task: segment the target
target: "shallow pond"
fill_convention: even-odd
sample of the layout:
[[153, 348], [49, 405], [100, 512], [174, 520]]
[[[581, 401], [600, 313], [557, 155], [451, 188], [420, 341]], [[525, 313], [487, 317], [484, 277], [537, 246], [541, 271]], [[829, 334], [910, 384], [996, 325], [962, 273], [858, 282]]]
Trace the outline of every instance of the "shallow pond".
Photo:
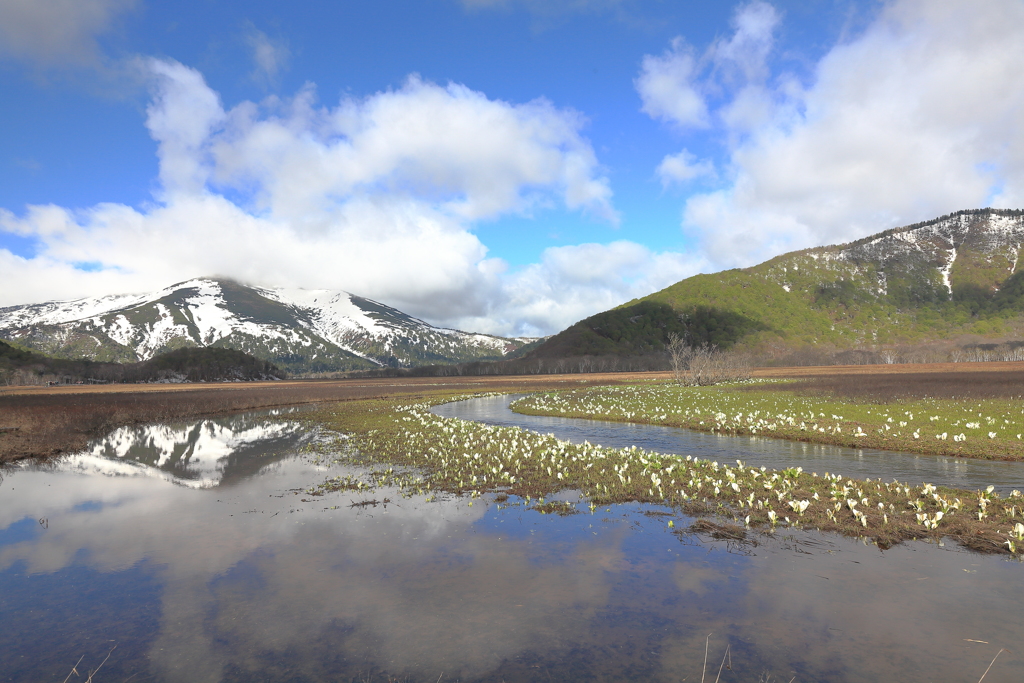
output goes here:
[[509, 681], [697, 681], [707, 659], [707, 681], [977, 681], [1000, 648], [1006, 647], [984, 680], [989, 683], [1021, 681], [1024, 653], [1018, 642], [1024, 630], [1024, 568], [1020, 563], [927, 544], [910, 544], [883, 552], [850, 539], [789, 530], [739, 543], [675, 532], [692, 520], [647, 506], [616, 506], [562, 518], [485, 500], [402, 498], [397, 491], [343, 492], [313, 498], [303, 488], [350, 469], [319, 466], [302, 448], [313, 436], [285, 416], [262, 414], [118, 432], [85, 453], [51, 465], [24, 464], [4, 470], [0, 501], [0, 681], [63, 681], [77, 661], [81, 681], [110, 654], [93, 681]]
[[657, 452], [688, 455], [728, 463], [740, 459], [749, 466], [774, 468], [803, 467], [804, 471], [837, 473], [847, 477], [893, 480], [914, 484], [928, 483], [977, 490], [993, 485], [1004, 495], [1014, 489], [1024, 490], [1024, 463], [976, 460], [804, 443], [754, 436], [735, 436], [714, 434], [678, 428], [605, 421], [523, 415], [513, 412], [508, 405], [520, 396], [492, 396], [444, 404], [432, 408], [435, 414], [490, 424], [520, 427], [542, 433], [551, 433], [561, 439], [580, 443], [584, 441], [611, 447], [624, 447], [633, 445]]

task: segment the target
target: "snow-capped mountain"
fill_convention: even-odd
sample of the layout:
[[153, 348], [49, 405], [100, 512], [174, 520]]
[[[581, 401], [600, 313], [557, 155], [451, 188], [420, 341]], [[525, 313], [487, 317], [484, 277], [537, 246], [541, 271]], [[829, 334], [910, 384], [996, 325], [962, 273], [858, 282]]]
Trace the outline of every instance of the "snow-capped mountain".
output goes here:
[[297, 373], [408, 366], [500, 358], [523, 346], [527, 340], [510, 339], [435, 327], [384, 304], [336, 290], [262, 289], [219, 278], [196, 278], [150, 294], [110, 296], [0, 308], [0, 336], [54, 356], [111, 361], [143, 361], [162, 351], [188, 346], [214, 346], [238, 349]]

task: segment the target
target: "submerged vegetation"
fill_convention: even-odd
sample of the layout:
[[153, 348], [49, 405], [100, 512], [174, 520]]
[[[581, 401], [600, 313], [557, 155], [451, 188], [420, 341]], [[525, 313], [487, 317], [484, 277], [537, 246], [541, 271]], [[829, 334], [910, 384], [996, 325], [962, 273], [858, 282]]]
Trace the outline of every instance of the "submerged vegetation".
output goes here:
[[576, 444], [517, 428], [491, 426], [433, 415], [428, 403], [397, 400], [347, 402], [309, 418], [344, 434], [336, 442], [323, 444], [324, 456], [367, 468], [365, 474], [331, 478], [305, 491], [312, 497], [339, 490], [369, 490], [379, 486], [399, 486], [408, 495], [428, 493], [478, 497], [488, 494], [498, 497], [516, 496], [546, 512], [570, 513], [564, 501], [552, 507], [546, 499], [569, 490], [583, 496], [592, 512], [605, 504], [636, 502], [667, 506], [692, 516], [719, 515], [749, 527], [771, 531], [781, 526], [804, 527], [870, 538], [882, 548], [910, 539], [949, 537], [976, 551], [1018, 553], [1024, 550], [1024, 498], [1018, 490], [1003, 499], [991, 488], [980, 492], [906, 483], [848, 479], [836, 474], [804, 472], [801, 468], [776, 470], [656, 453], [634, 447], [618, 449], [588, 443]]

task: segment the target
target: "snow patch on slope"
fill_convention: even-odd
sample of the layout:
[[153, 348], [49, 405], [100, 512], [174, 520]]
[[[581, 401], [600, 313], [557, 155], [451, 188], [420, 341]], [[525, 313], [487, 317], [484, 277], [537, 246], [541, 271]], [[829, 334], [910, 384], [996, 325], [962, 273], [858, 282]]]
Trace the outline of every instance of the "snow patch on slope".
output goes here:
[[952, 297], [952, 289], [950, 279], [950, 275], [957, 256], [957, 250], [956, 247], [946, 250], [947, 256], [947, 264], [940, 269], [940, 276], [941, 274], [943, 284], [947, 290], [947, 291]]
[[238, 328], [240, 320], [226, 308], [224, 298], [219, 284], [214, 281], [206, 280], [197, 280], [184, 284], [198, 290], [197, 294], [187, 298], [186, 303], [199, 334], [199, 342], [204, 345], [209, 345], [230, 334]]
[[[124, 346], [129, 346], [134, 332], [134, 329], [124, 314], [117, 316], [111, 325], [106, 330], [107, 335], [114, 341]], [[98, 327], [101, 323], [101, 318], [93, 318]]]
[[342, 340], [346, 334], [354, 332], [368, 334], [372, 336], [383, 336], [393, 331], [392, 327], [381, 323], [369, 315], [352, 301], [352, 294], [338, 290], [308, 290], [294, 288], [288, 289], [259, 290], [266, 296], [282, 303], [294, 305], [312, 314], [315, 330], [333, 341]]
[[55, 325], [70, 321], [79, 321], [104, 315], [145, 302], [147, 295], [111, 295], [102, 297], [88, 298], [63, 302], [49, 302], [38, 304], [0, 308], [0, 315], [6, 326], [21, 327], [44, 325]]

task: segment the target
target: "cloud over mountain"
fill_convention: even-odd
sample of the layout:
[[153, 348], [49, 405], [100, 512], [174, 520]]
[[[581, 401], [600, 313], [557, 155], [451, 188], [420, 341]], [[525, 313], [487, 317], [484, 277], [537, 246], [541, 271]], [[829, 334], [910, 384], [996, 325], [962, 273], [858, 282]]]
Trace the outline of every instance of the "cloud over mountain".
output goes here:
[[[336, 54], [322, 34], [256, 16], [234, 20], [236, 63], [217, 65], [229, 48], [211, 48], [209, 62], [162, 18], [133, 40], [119, 39], [146, 23], [153, 7], [124, 0], [0, 4], [0, 51], [16, 68], [105, 74], [84, 90], [150, 87], [144, 120], [159, 161], [155, 172], [145, 161], [144, 135], [103, 156], [120, 134], [101, 107], [76, 120], [73, 107], [50, 107], [65, 132], [20, 145], [6, 161], [11, 190], [0, 211], [0, 263], [11, 284], [0, 291], [0, 305], [156, 288], [193, 277], [223, 275], [259, 285], [340, 288], [380, 300], [439, 325], [510, 335], [546, 333], [697, 272], [754, 263], [797, 248], [844, 241], [967, 207], [1024, 205], [1024, 82], [1017, 76], [1024, 59], [1024, 4], [1017, 0], [987, 2], [902, 0], [870, 5], [842, 31], [837, 9], [813, 17], [798, 5], [753, 0], [736, 6], [728, 30], [721, 9], [663, 15], [688, 36], [647, 38], [616, 18], [636, 3], [568, 0], [551, 5], [591, 37], [564, 43], [557, 27], [533, 32], [529, 48], [511, 39], [491, 45], [465, 36], [511, 36], [548, 10], [532, 0], [464, 3], [443, 13], [423, 8], [441, 26], [459, 26], [458, 44], [481, 63], [466, 69], [462, 52], [402, 43], [381, 13], [375, 23], [355, 24], [398, 42], [381, 49], [400, 58], [358, 67], [362, 78], [309, 59], [306, 44]], [[324, 91], [361, 90], [326, 102], [312, 83], [259, 99], [241, 95], [237, 83], [272, 93], [298, 72], [316, 74]], [[50, 125], [40, 109], [11, 114], [15, 143]], [[120, 56], [158, 47], [164, 39], [181, 59]], [[458, 75], [453, 82], [432, 81], [416, 71]], [[73, 164], [57, 166], [84, 139]], [[140, 187], [139, 174], [155, 176], [151, 188]], [[594, 264], [606, 264], [605, 277], [592, 278]], [[322, 20], [306, 11], [307, 29]], [[623, 224], [616, 237], [599, 232]], [[91, 171], [98, 182], [78, 182]]]
[[[735, 11], [733, 36], [715, 42], [702, 55], [678, 38], [663, 55], [646, 57], [636, 83], [647, 113], [683, 131], [712, 128], [722, 142], [726, 161], [715, 187], [690, 194], [683, 211], [682, 227], [699, 242], [708, 258], [719, 266], [746, 265], [791, 249], [846, 240], [968, 206], [1019, 207], [1024, 201], [1024, 128], [1020, 125], [1024, 101], [1024, 86], [1018, 68], [1024, 59], [1024, 5], [1014, 0], [996, 0], [986, 3], [898, 0], [887, 4], [862, 32], [838, 43], [803, 75], [768, 67], [782, 58], [773, 52], [774, 36], [785, 22], [767, 2], [751, 2]], [[667, 156], [659, 171], [664, 182], [687, 182], [711, 165], [686, 153]]]
[[[342, 288], [382, 300], [438, 323], [462, 327], [471, 319], [484, 332], [549, 332], [589, 312], [571, 305], [560, 288], [547, 287], [547, 315], [536, 314], [537, 297], [518, 305], [521, 283], [536, 273], [508, 273], [505, 262], [487, 257], [487, 249], [472, 231], [477, 221], [554, 205], [582, 211], [603, 222], [617, 223], [609, 183], [581, 130], [586, 122], [580, 114], [539, 99], [519, 104], [495, 100], [460, 84], [437, 85], [411, 75], [399, 88], [341, 100], [335, 107], [321, 105], [311, 84], [289, 99], [272, 97], [227, 108], [199, 71], [171, 60], [148, 59], [139, 63], [153, 89], [145, 123], [158, 148], [159, 182], [152, 204], [140, 207], [104, 203], [78, 210], [54, 206], [30, 206], [20, 215], [0, 209], [0, 228], [39, 241], [36, 257], [22, 258], [0, 249], [1, 267], [21, 284], [5, 293], [9, 303], [153, 288], [182, 278], [218, 274], [264, 285]], [[612, 273], [599, 299], [621, 299], [637, 293], [625, 271], [619, 279]], [[619, 253], [621, 246], [588, 245], [588, 253]]]

